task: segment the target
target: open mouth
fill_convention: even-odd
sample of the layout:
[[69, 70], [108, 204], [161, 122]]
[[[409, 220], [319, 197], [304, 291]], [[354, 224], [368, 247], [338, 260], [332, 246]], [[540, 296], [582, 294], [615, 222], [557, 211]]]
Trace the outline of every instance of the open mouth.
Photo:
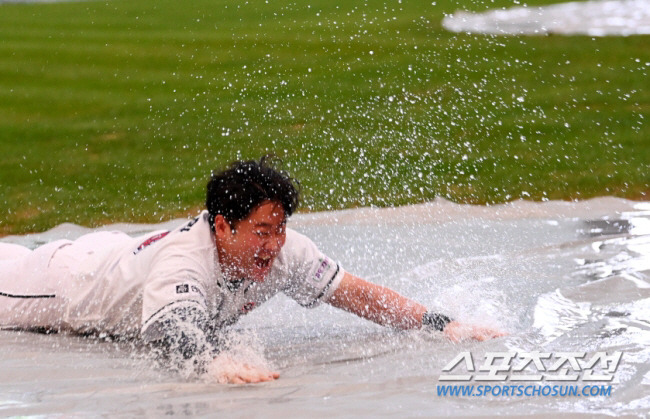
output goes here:
[[264, 269], [268, 268], [271, 264], [272, 260], [270, 256], [266, 257], [255, 257], [255, 265], [259, 268]]

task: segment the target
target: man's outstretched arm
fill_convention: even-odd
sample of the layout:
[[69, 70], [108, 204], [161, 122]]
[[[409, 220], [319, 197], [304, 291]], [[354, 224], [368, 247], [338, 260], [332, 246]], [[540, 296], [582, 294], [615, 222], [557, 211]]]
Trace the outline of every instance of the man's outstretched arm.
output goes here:
[[340, 284], [327, 301], [331, 305], [382, 325], [402, 329], [421, 328], [423, 316], [428, 311], [425, 306], [407, 298], [386, 287], [371, 283], [346, 272]]
[[[386, 287], [371, 283], [346, 272], [340, 284], [327, 301], [331, 305], [382, 325], [402, 329], [422, 328], [427, 322], [425, 313], [430, 320], [433, 316], [434, 321], [428, 323], [432, 328], [440, 330], [451, 340], [455, 342], [467, 338], [472, 338], [478, 340], [484, 340], [505, 335], [501, 332], [493, 329], [464, 324], [448, 319], [445, 315], [428, 314], [425, 306], [405, 297]], [[438, 323], [436, 319], [443, 319]]]

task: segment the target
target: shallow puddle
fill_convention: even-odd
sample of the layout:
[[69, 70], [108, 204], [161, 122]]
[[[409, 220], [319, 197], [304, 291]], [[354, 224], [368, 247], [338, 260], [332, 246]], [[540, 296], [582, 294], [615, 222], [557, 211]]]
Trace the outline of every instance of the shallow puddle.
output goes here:
[[[324, 417], [334, 414], [352, 416], [465, 416], [469, 415], [534, 416], [562, 413], [577, 416], [650, 415], [650, 227], [650, 204], [607, 198], [579, 202], [520, 202], [489, 207], [455, 205], [443, 200], [423, 205], [391, 209], [367, 209], [296, 215], [290, 226], [312, 237], [325, 252], [341, 262], [347, 270], [390, 287], [460, 320], [496, 326], [508, 330], [510, 336], [485, 343], [467, 342], [453, 344], [435, 335], [420, 332], [400, 333], [387, 330], [327, 306], [307, 311], [284, 296], [277, 296], [235, 325], [235, 331], [262, 346], [265, 355], [282, 374], [278, 381], [261, 385], [227, 386], [185, 381], [153, 364], [134, 345], [61, 334], [50, 335], [0, 330], [0, 416], [208, 415], [283, 417], [299, 411], [301, 416]], [[471, 352], [478, 365], [487, 352], [587, 352], [585, 359], [600, 351], [624, 353], [612, 381], [609, 397], [438, 396], [437, 389], [442, 383], [439, 379], [443, 368], [462, 351]], [[1, 241], [33, 246], [58, 238], [75, 238], [89, 230], [67, 224], [41, 234], [7, 237]], [[135, 234], [161, 228], [157, 225], [111, 225]], [[589, 383], [579, 381], [568, 384], [583, 386]], [[177, 220], [162, 226], [176, 226]]]

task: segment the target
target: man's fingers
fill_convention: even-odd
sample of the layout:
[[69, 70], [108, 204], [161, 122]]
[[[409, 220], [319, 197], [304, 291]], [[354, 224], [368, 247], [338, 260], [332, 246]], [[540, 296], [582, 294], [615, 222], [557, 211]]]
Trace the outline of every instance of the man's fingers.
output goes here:
[[280, 374], [276, 372], [267, 372], [265, 377], [264, 381], [271, 381], [275, 380], [279, 378]]
[[484, 340], [501, 337], [508, 335], [506, 333], [498, 330], [492, 329], [484, 329], [480, 331], [480, 336], [483, 338], [480, 340]]
[[248, 365], [244, 364], [242, 369], [238, 372], [238, 376], [245, 382], [250, 383], [260, 382], [261, 373]]
[[256, 382], [263, 382], [272, 381], [278, 378], [279, 378], [279, 373], [275, 372], [265, 371], [258, 375], [258, 381]]
[[494, 338], [505, 336], [507, 335], [507, 333], [494, 329], [478, 326], [474, 326], [463, 324], [456, 322], [451, 322], [444, 328], [444, 333], [450, 341], [457, 343], [465, 339], [473, 339], [479, 341], [485, 341]]
[[226, 353], [222, 353], [217, 356], [208, 367], [207, 374], [219, 383], [226, 384], [236, 384], [257, 383], [276, 380], [281, 375], [277, 372], [274, 372], [262, 366], [258, 366], [245, 362], [240, 361]]
[[227, 382], [230, 384], [243, 384], [248, 383], [242, 377], [238, 376], [233, 376], [235, 377], [230, 377], [230, 380]]
[[237, 377], [243, 382], [236, 382], [239, 383], [256, 383], [272, 381], [280, 377], [278, 373], [260, 373], [258, 374], [248, 374], [241, 376]]
[[259, 371], [255, 370], [252, 368], [247, 368], [246, 371], [240, 371], [235, 375], [228, 378], [227, 382], [233, 384], [258, 383], [263, 382], [272, 381], [279, 378], [279, 373], [275, 372]]

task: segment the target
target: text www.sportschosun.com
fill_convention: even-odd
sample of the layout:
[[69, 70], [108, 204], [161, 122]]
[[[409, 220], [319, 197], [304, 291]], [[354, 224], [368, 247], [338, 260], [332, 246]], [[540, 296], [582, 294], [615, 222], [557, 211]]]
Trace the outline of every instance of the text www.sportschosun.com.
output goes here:
[[484, 397], [488, 396], [501, 397], [582, 397], [611, 396], [611, 385], [605, 386], [592, 386], [588, 385], [581, 387], [577, 385], [546, 385], [542, 386], [524, 385], [448, 385], [437, 385], [437, 395], [440, 397]]

